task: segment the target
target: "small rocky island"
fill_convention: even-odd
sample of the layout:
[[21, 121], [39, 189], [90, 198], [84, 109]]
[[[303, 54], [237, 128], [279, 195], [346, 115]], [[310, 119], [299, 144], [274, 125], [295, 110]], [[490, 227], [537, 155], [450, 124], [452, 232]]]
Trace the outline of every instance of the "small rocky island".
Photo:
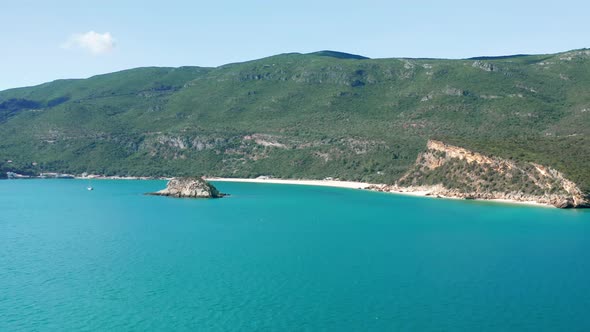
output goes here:
[[167, 183], [167, 187], [165, 189], [152, 193], [148, 193], [148, 195], [165, 196], [169, 196], [179, 198], [220, 198], [228, 195], [219, 192], [215, 187], [203, 179], [196, 177], [186, 177], [182, 178], [176, 178], [172, 179]]

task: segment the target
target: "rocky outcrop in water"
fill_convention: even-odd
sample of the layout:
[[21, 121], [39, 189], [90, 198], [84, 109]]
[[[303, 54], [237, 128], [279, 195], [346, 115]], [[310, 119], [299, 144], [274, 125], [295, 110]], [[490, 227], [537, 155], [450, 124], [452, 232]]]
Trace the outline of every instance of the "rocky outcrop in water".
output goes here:
[[166, 188], [154, 193], [149, 193], [149, 195], [164, 196], [169, 196], [179, 198], [220, 198], [227, 195], [221, 193], [212, 185], [203, 179], [196, 177], [187, 177], [185, 178], [175, 178], [169, 181]]

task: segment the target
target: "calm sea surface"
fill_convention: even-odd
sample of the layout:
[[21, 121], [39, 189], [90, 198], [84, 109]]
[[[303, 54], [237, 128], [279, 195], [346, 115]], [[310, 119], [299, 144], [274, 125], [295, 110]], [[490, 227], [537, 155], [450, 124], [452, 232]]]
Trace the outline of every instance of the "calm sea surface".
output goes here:
[[191, 200], [141, 195], [165, 187], [165, 181], [93, 181], [94, 191], [86, 191], [87, 180], [17, 180], [0, 182], [0, 331], [458, 331], [590, 331], [590, 211], [572, 211], [490, 203], [429, 199], [334, 188], [266, 184], [216, 183], [219, 189], [233, 196], [217, 200]]

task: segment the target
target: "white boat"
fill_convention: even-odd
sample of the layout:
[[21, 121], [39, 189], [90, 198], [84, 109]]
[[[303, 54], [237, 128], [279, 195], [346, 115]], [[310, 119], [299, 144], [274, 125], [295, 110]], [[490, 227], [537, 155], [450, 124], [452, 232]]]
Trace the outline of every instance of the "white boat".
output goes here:
[[87, 190], [90, 191], [94, 190], [93, 187], [89, 186], [88, 185]]

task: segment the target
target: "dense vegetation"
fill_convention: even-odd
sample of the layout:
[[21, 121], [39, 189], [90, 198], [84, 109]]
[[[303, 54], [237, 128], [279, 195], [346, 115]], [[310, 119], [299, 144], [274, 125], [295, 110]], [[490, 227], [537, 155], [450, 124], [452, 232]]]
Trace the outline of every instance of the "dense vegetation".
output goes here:
[[556, 168], [589, 191], [590, 187], [590, 93], [590, 50], [577, 50], [558, 54], [458, 60], [412, 59], [371, 59], [329, 51], [307, 54], [284, 54], [253, 61], [212, 68], [187, 67], [175, 68], [140, 68], [79, 80], [61, 80], [32, 87], [0, 91], [0, 161], [13, 160], [2, 166], [17, 171], [56, 171], [77, 173], [88, 172], [115, 175], [187, 175], [307, 177], [312, 178], [335, 177], [376, 182], [394, 182], [411, 166], [429, 138], [435, 138], [478, 151], [517, 160], [532, 161]]

